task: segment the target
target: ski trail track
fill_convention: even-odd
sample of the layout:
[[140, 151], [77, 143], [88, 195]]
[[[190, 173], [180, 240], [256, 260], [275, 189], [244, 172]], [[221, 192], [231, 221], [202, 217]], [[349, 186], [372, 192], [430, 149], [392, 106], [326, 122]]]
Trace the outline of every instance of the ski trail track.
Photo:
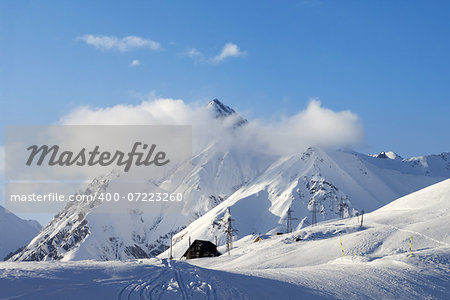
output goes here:
[[[129, 282], [125, 285], [121, 287], [117, 294], [117, 299], [121, 300], [148, 299], [211, 299], [213, 300], [226, 298], [241, 299], [249, 299], [245, 293], [227, 284], [222, 280], [211, 274], [218, 271], [209, 271], [183, 262], [162, 260], [162, 266], [151, 270], [146, 274]], [[216, 289], [220, 286], [220, 292]]]

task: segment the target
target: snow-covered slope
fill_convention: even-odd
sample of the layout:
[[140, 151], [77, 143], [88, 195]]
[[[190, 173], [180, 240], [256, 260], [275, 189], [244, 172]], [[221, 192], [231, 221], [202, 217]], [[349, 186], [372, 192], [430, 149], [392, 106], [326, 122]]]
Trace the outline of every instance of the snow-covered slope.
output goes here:
[[[292, 210], [293, 228], [299, 228], [311, 224], [315, 209], [317, 221], [353, 216], [362, 211], [370, 212], [397, 198], [450, 177], [450, 169], [447, 162], [448, 153], [440, 155], [441, 160], [431, 160], [427, 166], [411, 164], [411, 160], [400, 161], [373, 157], [350, 151], [326, 151], [316, 148], [309, 148], [304, 153], [280, 159], [269, 167], [264, 173], [237, 191], [219, 205], [194, 222], [174, 237], [174, 249], [185, 249], [188, 237], [214, 241], [217, 235], [220, 244], [226, 241], [224, 213], [230, 208], [237, 239], [250, 234], [270, 234], [287, 231], [288, 208]], [[431, 176], [433, 171], [442, 176]]]
[[[238, 238], [254, 233], [272, 233], [276, 231], [286, 232], [287, 210], [292, 209], [294, 229], [311, 223], [312, 211], [316, 211], [317, 221], [350, 216], [363, 209], [368, 212], [378, 208], [397, 198], [444, 179], [450, 177], [449, 153], [438, 156], [427, 156], [410, 159], [386, 159], [382, 157], [374, 157], [350, 151], [335, 151], [310, 148], [303, 152], [284, 157], [271, 155], [240, 144], [223, 142], [220, 137], [194, 153], [191, 170], [187, 175], [183, 166], [174, 171], [173, 175], [159, 183], [160, 187], [186, 195], [181, 214], [176, 214], [163, 210], [150, 214], [134, 209], [122, 214], [101, 214], [102, 206], [70, 205], [60, 212], [32, 242], [21, 253], [14, 257], [15, 260], [44, 260], [53, 259], [72, 260], [89, 259], [106, 260], [140, 258], [157, 255], [168, 248], [171, 234], [175, 234], [173, 247], [183, 249], [189, 237], [213, 240], [217, 235], [221, 244], [225, 242], [223, 213], [230, 207]], [[231, 137], [245, 129], [247, 122], [232, 109], [215, 99], [206, 106], [219, 124], [224, 124], [225, 130], [229, 130]], [[108, 190], [109, 179], [99, 177], [86, 192], [92, 193], [98, 190]]]
[[[364, 222], [361, 228], [356, 217], [322, 222], [281, 236], [269, 236], [258, 242], [254, 242], [255, 236], [249, 235], [236, 242], [230, 255], [181, 261], [160, 260], [156, 258], [123, 262], [98, 262], [92, 261], [62, 262], [0, 262], [0, 298], [43, 299], [54, 298], [77, 299], [95, 299], [99, 298], [118, 299], [337, 299], [447, 299], [450, 292], [450, 239], [448, 225], [450, 213], [450, 180], [446, 180], [396, 200], [380, 209], [364, 215]], [[412, 256], [409, 251], [409, 237], [412, 241]]]
[[[409, 237], [412, 236], [412, 248], [413, 252], [443, 248], [450, 251], [450, 231], [448, 225], [450, 217], [450, 178], [438, 183], [398, 199], [375, 211], [364, 215], [363, 226], [360, 226], [360, 219], [356, 217], [340, 220], [332, 220], [319, 223], [315, 226], [309, 226], [281, 236], [269, 236], [261, 242], [254, 242], [255, 236], [250, 234], [235, 242], [235, 247], [232, 251], [230, 256], [224, 255], [207, 264], [209, 267], [220, 266], [228, 269], [238, 267], [244, 269], [263, 268], [296, 267], [316, 265], [330, 262], [342, 256], [340, 241], [341, 239], [346, 257], [359, 256], [369, 260], [400, 254], [409, 255]], [[297, 236], [302, 239], [296, 242]]]
[[299, 295], [313, 299], [329, 299], [329, 297], [320, 297], [323, 293], [285, 282], [258, 277], [201, 268], [181, 262], [153, 259], [125, 262], [116, 261], [104, 262], [86, 261], [66, 262], [62, 263], [56, 262], [0, 262], [0, 299], [28, 299], [32, 300], [65, 299], [124, 299], [128, 300], [135, 299], [244, 299], [297, 299]]
[[[327, 221], [285, 235], [268, 237], [264, 240], [254, 243], [255, 235], [247, 236], [236, 242], [231, 254], [213, 258], [196, 259], [188, 261], [198, 266], [286, 281], [330, 293], [335, 297], [340, 298], [429, 298], [445, 299], [450, 290], [450, 231], [448, 226], [450, 218], [450, 179], [441, 182], [396, 200], [380, 209], [364, 215], [364, 223], [361, 228], [356, 217], [342, 220]], [[410, 236], [411, 240], [411, 257], [409, 250]], [[224, 247], [218, 249], [223, 251]]]
[[0, 206], [0, 260], [3, 260], [3, 258], [12, 252], [14, 252], [20, 248], [26, 246], [31, 240], [35, 235], [37, 235], [41, 228], [41, 225], [37, 221], [33, 220], [24, 220], [20, 218], [12, 213], [7, 211], [4, 207]]

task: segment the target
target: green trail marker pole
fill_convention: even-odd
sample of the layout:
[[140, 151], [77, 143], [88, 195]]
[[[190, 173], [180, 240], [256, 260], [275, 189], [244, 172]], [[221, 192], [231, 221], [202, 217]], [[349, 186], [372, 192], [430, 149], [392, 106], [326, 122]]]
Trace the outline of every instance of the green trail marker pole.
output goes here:
[[342, 242], [342, 240], [340, 237], [340, 243], [343, 257], [345, 257], [345, 254]]
[[410, 252], [409, 257], [412, 257], [412, 238], [410, 235], [409, 240], [409, 248]]

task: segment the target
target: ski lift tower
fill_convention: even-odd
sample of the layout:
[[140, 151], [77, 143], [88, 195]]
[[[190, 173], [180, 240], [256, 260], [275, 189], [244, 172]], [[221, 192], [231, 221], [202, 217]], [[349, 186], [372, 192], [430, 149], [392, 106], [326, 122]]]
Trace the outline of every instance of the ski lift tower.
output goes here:
[[298, 218], [292, 218], [292, 212], [294, 212], [289, 206], [287, 213], [287, 233], [291, 233], [292, 231], [292, 221], [294, 220], [298, 220]]
[[316, 225], [317, 221], [317, 217], [316, 204], [315, 199], [312, 199], [313, 208], [312, 213], [312, 219], [311, 226], [312, 226]]
[[232, 247], [233, 237], [233, 233], [236, 232], [237, 232], [237, 230], [232, 228], [232, 223], [231, 223], [234, 219], [231, 218], [231, 215], [230, 208], [227, 208], [227, 225], [225, 230], [227, 235], [227, 251], [230, 256], [230, 252], [233, 246]]

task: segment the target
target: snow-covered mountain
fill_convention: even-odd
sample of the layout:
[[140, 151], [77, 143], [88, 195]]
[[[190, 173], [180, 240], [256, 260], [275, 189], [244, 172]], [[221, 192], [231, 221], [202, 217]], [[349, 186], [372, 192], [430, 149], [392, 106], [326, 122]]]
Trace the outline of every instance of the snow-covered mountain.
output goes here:
[[236, 116], [236, 120], [234, 126], [240, 126], [245, 124], [249, 122], [248, 121], [239, 115], [235, 110], [219, 101], [218, 99], [213, 99], [208, 103], [207, 108], [209, 110], [213, 113], [216, 118], [221, 119], [228, 118], [226, 117], [232, 116]]
[[[184, 165], [174, 171], [173, 175], [160, 183], [160, 187], [186, 195], [182, 214], [175, 214], [163, 211], [152, 214], [146, 214], [137, 210], [122, 214], [106, 214], [99, 211], [103, 208], [97, 206], [93, 207], [81, 204], [68, 206], [51, 220], [50, 222], [22, 253], [16, 256], [14, 260], [83, 259], [94, 259], [103, 260], [141, 258], [159, 254], [166, 249], [170, 241], [170, 234], [178, 232], [199, 217], [221, 202], [244, 185], [262, 173], [270, 164], [274, 160], [272, 156], [265, 154], [255, 156], [242, 150], [238, 147], [231, 147], [223, 148], [223, 144], [219, 141], [212, 141], [206, 148], [194, 154], [192, 161], [192, 169], [189, 174], [184, 175], [185, 169]], [[239, 130], [239, 126], [248, 123], [232, 109], [217, 100], [213, 100], [204, 108], [216, 117], [217, 122], [222, 123], [231, 130]], [[98, 177], [84, 193], [92, 194], [98, 191], [107, 191], [109, 182], [114, 176]]]
[[[126, 213], [104, 213], [101, 203], [71, 203], [50, 221], [33, 241], [19, 254], [12, 259], [16, 260], [49, 260], [53, 259], [72, 260], [90, 259], [105, 260], [140, 258], [144, 258], [158, 254], [165, 250], [170, 242], [170, 234], [178, 232], [194, 220], [221, 202], [247, 182], [263, 172], [264, 168], [268, 163], [263, 161], [265, 157], [252, 158], [245, 154], [240, 156], [233, 150], [224, 153], [219, 149], [210, 147], [193, 158], [194, 167], [184, 180], [180, 183], [169, 178], [159, 186], [185, 194], [191, 194], [183, 204], [183, 212], [179, 214], [164, 210], [153, 213], [145, 213], [137, 209], [133, 209]], [[110, 181], [116, 178], [117, 174], [97, 177], [83, 193], [90, 194], [108, 191]], [[172, 177], [179, 178], [176, 171]], [[181, 166], [180, 173], [185, 170]]]
[[37, 221], [33, 220], [25, 220], [20, 218], [14, 214], [6, 210], [4, 207], [0, 205], [0, 260], [2, 260], [9, 254], [13, 253], [19, 249], [24, 247], [31, 241], [33, 237], [37, 235], [41, 228], [41, 225]]
[[368, 155], [376, 158], [391, 159], [397, 159], [402, 160], [402, 157], [397, 154], [397, 153], [390, 151], [384, 152], [386, 151], [383, 151], [378, 154], [376, 154]]
[[[282, 157], [249, 150], [241, 145], [224, 146], [220, 141], [213, 141], [206, 147], [194, 153], [191, 173], [180, 176], [186, 170], [182, 166], [170, 177], [160, 183], [160, 187], [192, 196], [183, 203], [182, 213], [178, 214], [163, 210], [150, 214], [134, 209], [122, 214], [102, 214], [100, 205], [71, 204], [59, 213], [23, 251], [12, 260], [72, 260], [89, 259], [106, 260], [140, 258], [157, 255], [166, 250], [170, 242], [170, 235], [174, 234], [174, 247], [176, 251], [186, 247], [188, 237], [213, 240], [218, 235], [220, 245], [226, 241], [223, 227], [225, 211], [230, 208], [238, 238], [254, 233], [272, 233], [276, 231], [286, 231], [287, 211], [291, 208], [294, 226], [298, 228], [310, 224], [313, 210], [318, 221], [353, 215], [363, 209], [367, 212], [374, 210], [401, 196], [450, 177], [450, 153], [407, 159], [375, 157], [350, 151], [333, 151], [311, 147], [302, 152]], [[210, 110], [217, 122], [226, 123], [232, 135], [245, 128], [247, 122], [232, 109], [216, 99], [209, 103], [205, 109]], [[98, 177], [84, 193], [107, 190], [110, 181], [114, 176]]]
[[[281, 158], [270, 166], [265, 172], [237, 191], [223, 202], [192, 223], [174, 237], [174, 251], [186, 248], [187, 238], [213, 240], [218, 237], [219, 245], [227, 242], [223, 224], [226, 211], [230, 207], [233, 227], [236, 231], [235, 240], [251, 234], [270, 234], [287, 231], [288, 208], [292, 211], [291, 215], [294, 228], [301, 228], [312, 223], [312, 219], [315, 211], [316, 222], [342, 217], [354, 216], [364, 211], [369, 212], [389, 203], [395, 199], [450, 177], [449, 153], [444, 153], [439, 156], [428, 156], [400, 161], [392, 159], [387, 160], [350, 151], [326, 151], [316, 148], [308, 148], [304, 153]], [[425, 163], [414, 163], [418, 160]]]

